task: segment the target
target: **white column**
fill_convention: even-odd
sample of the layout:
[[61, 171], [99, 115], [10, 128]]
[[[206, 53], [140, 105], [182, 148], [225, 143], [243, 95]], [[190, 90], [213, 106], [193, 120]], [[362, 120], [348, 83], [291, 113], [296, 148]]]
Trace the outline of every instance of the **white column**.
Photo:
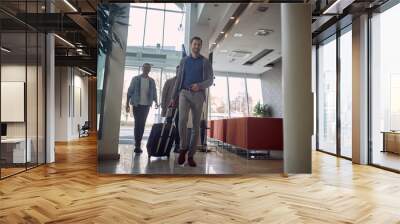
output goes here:
[[292, 3], [290, 4], [282, 4], [281, 10], [282, 40], [282, 63], [283, 85], [284, 149], [284, 171], [286, 174], [293, 173], [311, 173], [311, 154], [312, 146], [311, 142], [313, 127], [313, 103], [312, 88], [311, 53], [312, 49], [311, 30], [311, 4]]
[[368, 19], [368, 15], [363, 15], [353, 20], [352, 29], [352, 75], [353, 73], [352, 82], [352, 92], [353, 96], [352, 103], [352, 162], [360, 164], [367, 164], [368, 160], [368, 90]]
[[[121, 109], [123, 85], [124, 80], [125, 62], [126, 50], [128, 31], [128, 26], [118, 24], [114, 24], [113, 27], [114, 32], [119, 36], [122, 44], [122, 49], [118, 43], [113, 43], [112, 51], [108, 56], [108, 65], [106, 64], [105, 76], [107, 76], [104, 81], [104, 86], [103, 91], [105, 91], [104, 103], [104, 109], [102, 130], [101, 137], [98, 141], [98, 155], [100, 160], [119, 159], [118, 147], [119, 141], [119, 137]], [[124, 7], [127, 17], [123, 23], [129, 23], [129, 4], [118, 4], [123, 7]]]
[[55, 147], [54, 143], [55, 129], [55, 43], [53, 34], [47, 34], [46, 39], [46, 61], [47, 65], [46, 66], [46, 163], [50, 163], [55, 162]]

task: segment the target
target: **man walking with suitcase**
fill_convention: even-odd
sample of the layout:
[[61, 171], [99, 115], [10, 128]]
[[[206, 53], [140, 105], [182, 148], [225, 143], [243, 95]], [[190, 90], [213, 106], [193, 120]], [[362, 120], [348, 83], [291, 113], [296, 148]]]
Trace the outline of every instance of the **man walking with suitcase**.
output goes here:
[[[161, 116], [166, 118], [167, 114], [168, 108], [172, 98], [173, 93], [173, 89], [176, 81], [176, 76], [173, 76], [175, 77], [169, 79], [166, 81], [162, 90], [161, 109], [162, 109]], [[174, 152], [178, 154], [179, 150], [180, 139], [178, 131], [177, 130], [173, 139], [175, 144], [174, 148]], [[178, 127], [179, 116], [179, 112], [176, 117], [175, 122], [176, 127]], [[178, 73], [179, 65], [176, 68], [176, 74]]]
[[[170, 105], [174, 107], [177, 105], [177, 101], [179, 98], [179, 126], [178, 126], [180, 138], [180, 153], [178, 159], [178, 164], [183, 165], [186, 160], [186, 155], [188, 152], [188, 162], [189, 166], [195, 167], [196, 165], [194, 158], [199, 137], [200, 121], [204, 103], [206, 98], [205, 90], [213, 84], [213, 70], [211, 64], [208, 59], [201, 55], [200, 52], [202, 45], [202, 40], [198, 37], [194, 37], [190, 39], [191, 50], [191, 54], [183, 58], [180, 63], [174, 88], [174, 93]], [[187, 124], [189, 111], [192, 111], [192, 128], [190, 141], [188, 143], [187, 134]]]
[[158, 108], [157, 97], [157, 93], [155, 81], [149, 75], [152, 66], [148, 63], [144, 63], [142, 67], [142, 74], [138, 76], [133, 77], [130, 84], [127, 94], [126, 108], [126, 112], [129, 113], [130, 111], [130, 105], [132, 105], [132, 108], [135, 122], [134, 129], [135, 146], [134, 153], [142, 153], [141, 145], [141, 141], [143, 136], [145, 125], [150, 108], [154, 100], [156, 105], [156, 109]]

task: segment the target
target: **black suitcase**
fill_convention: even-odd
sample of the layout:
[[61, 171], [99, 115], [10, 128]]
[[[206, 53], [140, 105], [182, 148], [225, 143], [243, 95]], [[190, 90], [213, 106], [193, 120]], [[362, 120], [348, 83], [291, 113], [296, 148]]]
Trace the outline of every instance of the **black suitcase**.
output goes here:
[[155, 123], [152, 127], [148, 141], [146, 146], [149, 160], [151, 156], [156, 157], [161, 157], [166, 156], [169, 158], [172, 147], [174, 142], [174, 138], [177, 133], [175, 124], [174, 120], [176, 119], [177, 109], [170, 109], [170, 116], [167, 116], [164, 123]]

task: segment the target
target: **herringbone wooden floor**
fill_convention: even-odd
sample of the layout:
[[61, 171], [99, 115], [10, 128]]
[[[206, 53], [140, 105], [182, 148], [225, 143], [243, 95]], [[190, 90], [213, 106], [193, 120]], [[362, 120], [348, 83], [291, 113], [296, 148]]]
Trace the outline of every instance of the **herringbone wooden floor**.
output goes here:
[[57, 163], [40, 167], [10, 178], [0, 181], [0, 223], [172, 223], [302, 223], [400, 223], [400, 175], [372, 167], [353, 165], [348, 161], [317, 152], [313, 153], [313, 175], [296, 175], [286, 178], [279, 175], [238, 176], [220, 177], [172, 177], [154, 176], [148, 177], [118, 176], [99, 176], [96, 171], [96, 142], [94, 138], [86, 138], [85, 140], [57, 146]]

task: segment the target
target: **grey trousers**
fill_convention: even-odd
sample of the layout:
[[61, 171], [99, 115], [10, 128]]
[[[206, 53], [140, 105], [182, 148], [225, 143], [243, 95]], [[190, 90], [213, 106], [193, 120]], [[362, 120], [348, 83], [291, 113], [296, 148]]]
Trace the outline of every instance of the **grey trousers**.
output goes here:
[[[196, 151], [196, 147], [198, 142], [200, 130], [200, 123], [203, 106], [205, 99], [205, 94], [201, 91], [197, 92], [193, 92], [186, 90], [181, 90], [179, 97], [179, 125], [178, 125], [180, 140], [180, 150], [188, 150], [189, 152], [188, 156], [193, 157]], [[193, 126], [192, 128], [190, 140], [187, 137], [187, 125], [189, 112], [191, 109], [192, 115], [192, 120]]]

